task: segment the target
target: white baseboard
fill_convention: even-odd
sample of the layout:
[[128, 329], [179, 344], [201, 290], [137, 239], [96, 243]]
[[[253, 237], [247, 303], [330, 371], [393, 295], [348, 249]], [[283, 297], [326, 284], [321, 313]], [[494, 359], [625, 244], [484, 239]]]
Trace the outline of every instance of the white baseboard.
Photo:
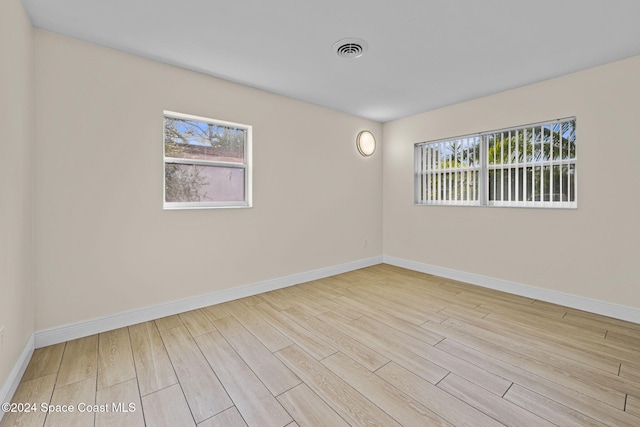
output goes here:
[[51, 328], [35, 332], [35, 348], [38, 348], [63, 342], [155, 319], [184, 312], [253, 295], [335, 275], [382, 263], [382, 256], [378, 256], [347, 263], [282, 277], [247, 285], [152, 306]]
[[[0, 403], [10, 402], [17, 389], [32, 356], [35, 346], [35, 341], [33, 333], [29, 339], [5, 382], [0, 389]], [[3, 419], [4, 412], [0, 410], [0, 421]]]
[[460, 281], [492, 289], [556, 304], [606, 316], [640, 324], [640, 309], [601, 301], [564, 293], [511, 282], [503, 280], [422, 263], [389, 256], [383, 256], [384, 263], [416, 271]]

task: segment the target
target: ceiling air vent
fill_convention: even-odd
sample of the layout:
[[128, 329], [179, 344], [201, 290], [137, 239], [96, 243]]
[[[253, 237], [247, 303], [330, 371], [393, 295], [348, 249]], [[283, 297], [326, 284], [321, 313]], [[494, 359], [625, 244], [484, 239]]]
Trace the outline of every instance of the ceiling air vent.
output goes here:
[[368, 47], [366, 42], [364, 40], [355, 38], [349, 38], [345, 39], [342, 39], [333, 44], [332, 48], [336, 53], [339, 57], [346, 58], [357, 58], [363, 55], [366, 51]]

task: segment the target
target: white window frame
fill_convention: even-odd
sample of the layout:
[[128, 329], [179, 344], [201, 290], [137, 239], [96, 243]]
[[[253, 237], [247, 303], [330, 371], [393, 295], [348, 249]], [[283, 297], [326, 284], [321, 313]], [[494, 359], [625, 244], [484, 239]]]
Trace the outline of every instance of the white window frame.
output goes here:
[[[163, 209], [167, 210], [184, 209], [240, 208], [248, 208], [252, 207], [252, 126], [238, 123], [230, 122], [198, 116], [164, 110], [163, 113], [163, 129], [162, 133], [163, 137], [162, 141], [163, 147]], [[194, 121], [225, 127], [244, 130], [246, 134], [245, 133], [243, 163], [179, 158], [166, 156], [165, 147], [165, 139], [166, 119], [170, 118]], [[244, 173], [244, 200], [240, 201], [226, 201], [166, 202], [166, 164], [172, 164], [214, 166], [243, 169]]]
[[[576, 117], [555, 120], [479, 133], [458, 137], [418, 143], [414, 145], [414, 204], [419, 205], [527, 207], [577, 209], [577, 166]], [[551, 138], [543, 141], [535, 140], [540, 148], [536, 153], [534, 144], [530, 159], [525, 145], [517, 146], [520, 140], [527, 141], [527, 132], [534, 136], [536, 128], [545, 136], [545, 130]], [[551, 129], [565, 124], [573, 134], [573, 144], [563, 146], [563, 140], [554, 139]], [[545, 147], [550, 153], [558, 141], [557, 150], [567, 150], [567, 156], [545, 158]], [[491, 151], [491, 141], [502, 139], [500, 146], [500, 158], [495, 157], [497, 150]], [[558, 170], [560, 193], [554, 193], [554, 170]], [[537, 194], [541, 200], [524, 200], [528, 196]], [[533, 188], [534, 177], [539, 179], [539, 187]], [[459, 158], [451, 152], [463, 153]], [[505, 134], [508, 147], [505, 153]], [[492, 163], [489, 158], [491, 152], [494, 156]], [[454, 157], [465, 161], [453, 161]], [[479, 154], [480, 159], [473, 158]], [[545, 188], [551, 192], [545, 193]]]

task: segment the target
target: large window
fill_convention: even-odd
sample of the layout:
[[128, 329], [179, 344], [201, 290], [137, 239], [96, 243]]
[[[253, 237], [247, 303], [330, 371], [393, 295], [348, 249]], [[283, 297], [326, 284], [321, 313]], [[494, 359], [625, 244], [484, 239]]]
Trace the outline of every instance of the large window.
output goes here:
[[251, 172], [250, 168], [252, 128], [250, 126], [165, 111], [164, 116], [164, 209], [228, 207], [251, 207]]
[[476, 205], [525, 207], [577, 208], [576, 189], [576, 118], [569, 118], [525, 126], [476, 134], [463, 137], [415, 144], [415, 203], [427, 205]]

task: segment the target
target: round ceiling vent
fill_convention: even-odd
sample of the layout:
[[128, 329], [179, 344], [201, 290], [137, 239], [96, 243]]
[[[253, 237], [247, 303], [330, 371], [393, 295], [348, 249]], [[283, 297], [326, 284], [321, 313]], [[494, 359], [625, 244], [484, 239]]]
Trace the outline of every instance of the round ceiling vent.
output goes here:
[[332, 48], [336, 53], [339, 57], [346, 58], [357, 58], [363, 55], [366, 51], [368, 47], [367, 43], [364, 40], [356, 38], [345, 38], [347, 39], [342, 39], [333, 44]]

